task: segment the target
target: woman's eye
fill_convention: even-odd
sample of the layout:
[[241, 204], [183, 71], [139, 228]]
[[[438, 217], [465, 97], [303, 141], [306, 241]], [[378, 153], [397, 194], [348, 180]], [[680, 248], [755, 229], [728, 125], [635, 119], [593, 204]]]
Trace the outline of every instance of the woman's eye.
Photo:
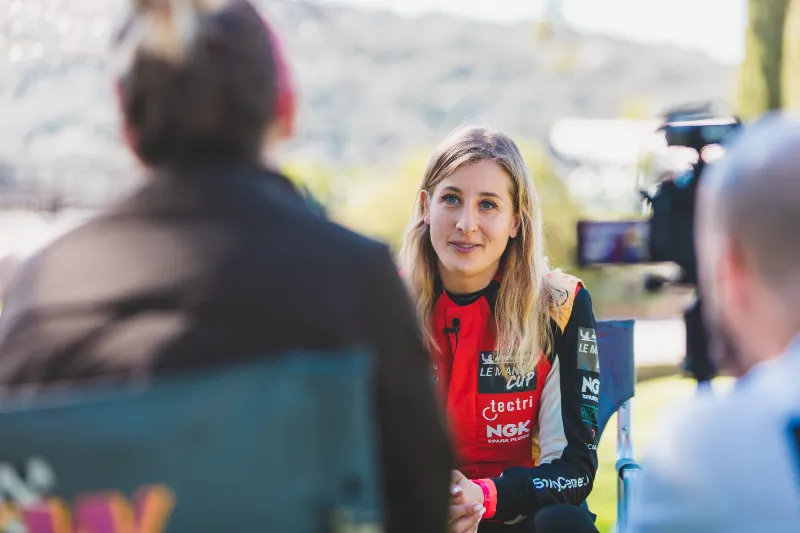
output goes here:
[[497, 206], [493, 202], [486, 200], [482, 201], [481, 200], [480, 207], [483, 209], [493, 209]]
[[443, 196], [442, 201], [446, 204], [450, 205], [454, 205], [458, 203], [459, 200], [457, 196], [452, 194], [448, 194], [448, 195]]

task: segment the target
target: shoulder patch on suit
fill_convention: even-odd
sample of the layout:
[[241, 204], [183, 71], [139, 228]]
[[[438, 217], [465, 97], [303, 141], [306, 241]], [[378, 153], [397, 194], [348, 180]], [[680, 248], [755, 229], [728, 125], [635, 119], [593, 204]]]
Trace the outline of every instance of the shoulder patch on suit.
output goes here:
[[549, 272], [546, 276], [548, 287], [552, 295], [552, 302], [549, 310], [550, 316], [556, 323], [562, 334], [570, 318], [575, 298], [580, 288], [584, 286], [583, 282], [579, 278], [567, 274], [559, 270]]

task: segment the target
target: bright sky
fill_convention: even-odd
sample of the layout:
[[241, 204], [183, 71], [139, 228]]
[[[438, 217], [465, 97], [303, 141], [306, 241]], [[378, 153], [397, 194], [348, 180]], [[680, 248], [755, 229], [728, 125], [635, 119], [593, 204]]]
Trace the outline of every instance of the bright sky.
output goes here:
[[[564, 19], [575, 27], [595, 32], [606, 33], [648, 43], [666, 43], [685, 48], [702, 49], [721, 62], [738, 63], [743, 56], [746, 15], [746, 0], [561, 0]], [[474, 18], [503, 21], [540, 18], [548, 0], [319, 0], [369, 7], [388, 7], [401, 13], [413, 14], [436, 10]]]

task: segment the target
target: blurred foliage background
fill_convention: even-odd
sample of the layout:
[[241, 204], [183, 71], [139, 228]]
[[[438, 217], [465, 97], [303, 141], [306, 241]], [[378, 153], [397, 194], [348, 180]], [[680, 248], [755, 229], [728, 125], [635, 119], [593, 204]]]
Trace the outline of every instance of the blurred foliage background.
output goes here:
[[[286, 161], [283, 170], [320, 205], [331, 219], [355, 230], [388, 243], [396, 253], [399, 249], [404, 229], [411, 216], [415, 196], [432, 148], [433, 144], [410, 150], [400, 164], [386, 170], [364, 167], [335, 167], [305, 157]], [[570, 195], [564, 182], [556, 173], [541, 142], [513, 134], [532, 172], [541, 200], [546, 229], [546, 250], [553, 267], [562, 268], [583, 279], [592, 292], [598, 316], [662, 316], [681, 312], [691, 295], [684, 293], [647, 294], [642, 287], [643, 269], [639, 267], [618, 267], [581, 270], [575, 266], [576, 244], [576, 223], [580, 218], [590, 217]], [[736, 97], [735, 112], [746, 121], [773, 109], [800, 110], [800, 0], [749, 0], [745, 56], [740, 66], [737, 82], [730, 92]], [[633, 99], [616, 111], [619, 118], [640, 119], [649, 115], [645, 101]], [[550, 32], [546, 24], [536, 29], [537, 40], [548, 41]]]
[[748, 22], [745, 40], [745, 57], [740, 67], [737, 96], [737, 110], [744, 119], [752, 119], [765, 112], [778, 109], [800, 110], [800, 0], [748, 0]]
[[[336, 169], [304, 159], [286, 161], [282, 169], [302, 189], [322, 207], [329, 218], [345, 226], [388, 244], [396, 255], [399, 251], [404, 231], [412, 215], [414, 201], [430, 155], [435, 146], [427, 146], [411, 151], [399, 165], [385, 174], [376, 175], [375, 169], [361, 168]], [[575, 266], [577, 239], [576, 230], [577, 220], [587, 215], [571, 197], [563, 181], [558, 177], [541, 145], [531, 140], [515, 138], [532, 173], [541, 203], [545, 222], [546, 250], [552, 267], [561, 268], [584, 280], [591, 291], [598, 316], [664, 314], [666, 306], [674, 313], [679, 309], [665, 302], [665, 297], [647, 295], [641, 287], [641, 272], [635, 267], [618, 267], [606, 269], [580, 269]], [[628, 296], [621, 302], [620, 291]]]

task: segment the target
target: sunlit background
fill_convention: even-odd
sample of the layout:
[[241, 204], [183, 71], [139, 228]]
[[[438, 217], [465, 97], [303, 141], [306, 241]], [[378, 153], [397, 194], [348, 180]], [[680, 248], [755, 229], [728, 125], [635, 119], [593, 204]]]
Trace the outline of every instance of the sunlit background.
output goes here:
[[[641, 267], [586, 270], [575, 269], [575, 224], [581, 216], [628, 217], [641, 214], [639, 187], [686, 168], [692, 154], [667, 148], [655, 130], [668, 109], [710, 103], [721, 113], [740, 113], [746, 118], [773, 107], [798, 105], [779, 86], [793, 81], [755, 64], [759, 57], [746, 54], [749, 46], [779, 55], [784, 18], [774, 21], [770, 35], [748, 35], [747, 0], [552, 0], [506, 1], [423, 0], [255, 1], [275, 24], [288, 49], [300, 91], [301, 112], [298, 136], [281, 153], [282, 167], [338, 221], [397, 247], [410, 214], [414, 193], [432, 147], [449, 131], [466, 122], [483, 123], [510, 133], [522, 147], [544, 202], [550, 260], [587, 280], [599, 317], [638, 317], [636, 351], [641, 375], [675, 372], [685, 347], [680, 313], [693, 296], [688, 290], [649, 294], [643, 290]], [[127, 191], [142, 173], [122, 143], [111, 87], [114, 64], [106, 49], [113, 30], [129, 3], [122, 0], [0, 0], [0, 286], [19, 260]], [[604, 528], [614, 519], [613, 453], [605, 442], [601, 447], [601, 474], [592, 502]], [[670, 378], [639, 390], [645, 429], [659, 397], [689, 393], [685, 382]], [[793, 0], [785, 28], [799, 32], [800, 3]], [[800, 50], [786, 50], [786, 60], [800, 60]]]

